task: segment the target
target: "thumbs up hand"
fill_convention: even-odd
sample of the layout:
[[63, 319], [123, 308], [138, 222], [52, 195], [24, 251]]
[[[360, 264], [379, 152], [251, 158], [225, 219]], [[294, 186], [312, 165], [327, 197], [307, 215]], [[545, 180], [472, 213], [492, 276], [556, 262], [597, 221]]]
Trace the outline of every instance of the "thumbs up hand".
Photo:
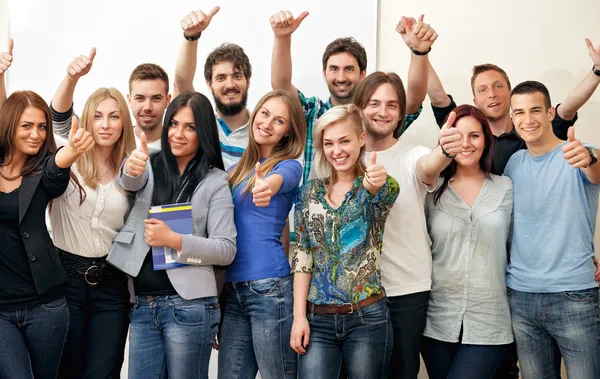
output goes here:
[[386, 183], [387, 179], [387, 172], [382, 164], [376, 164], [376, 152], [372, 152], [370, 159], [369, 165], [367, 166], [363, 181], [363, 185], [371, 194], [376, 194], [382, 186]]
[[180, 25], [181, 26], [185, 36], [191, 37], [197, 35], [205, 30], [209, 25], [214, 15], [219, 12], [220, 8], [219, 6], [215, 6], [211, 11], [205, 14], [204, 12], [200, 11], [193, 11], [191, 12], [181, 20]]
[[569, 127], [567, 134], [568, 140], [566, 145], [562, 149], [565, 158], [572, 167], [577, 168], [585, 168], [589, 166], [592, 161], [592, 157], [590, 153], [586, 147], [580, 141], [575, 138], [575, 132], [573, 127]]
[[253, 198], [253, 203], [258, 207], [267, 207], [270, 203], [271, 198], [273, 195], [272, 189], [268, 183], [264, 178], [261, 166], [259, 162], [257, 162], [255, 168], [255, 175], [256, 177], [254, 186], [252, 190]]
[[449, 157], [454, 157], [459, 154], [462, 150], [462, 136], [457, 128], [453, 127], [456, 117], [455, 112], [451, 112], [448, 117], [447, 122], [441, 127], [440, 133], [439, 144], [443, 152], [441, 153], [446, 152], [445, 156]]
[[67, 69], [67, 73], [69, 78], [77, 80], [88, 73], [92, 66], [96, 53], [96, 48], [92, 48], [89, 55], [81, 55], [73, 60]]
[[78, 121], [76, 117], [72, 117], [72, 126], [69, 134], [68, 145], [75, 153], [79, 155], [84, 153], [92, 149], [95, 143], [91, 134], [83, 129], [79, 129], [78, 125]]
[[0, 53], [0, 76], [4, 75], [4, 74], [8, 69], [11, 65], [13, 60], [13, 52], [14, 42], [11, 38], [9, 41], [8, 47], [8, 51], [3, 53]]
[[269, 19], [274, 35], [277, 37], [289, 36], [297, 29], [302, 22], [309, 14], [307, 11], [303, 12], [295, 19], [290, 11], [281, 11], [271, 16], [270, 21]]
[[132, 177], [137, 177], [143, 174], [146, 169], [147, 162], [149, 157], [149, 149], [147, 143], [147, 139], [143, 131], [140, 136], [140, 145], [134, 150], [132, 152], [127, 161], [125, 165], [125, 173]]

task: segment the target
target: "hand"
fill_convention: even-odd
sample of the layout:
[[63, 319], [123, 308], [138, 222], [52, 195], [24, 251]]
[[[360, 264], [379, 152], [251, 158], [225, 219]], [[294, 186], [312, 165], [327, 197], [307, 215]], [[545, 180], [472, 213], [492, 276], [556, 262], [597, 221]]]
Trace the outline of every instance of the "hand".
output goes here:
[[265, 179], [262, 170], [261, 166], [259, 162], [257, 162], [255, 168], [255, 174], [256, 178], [254, 186], [252, 190], [253, 198], [253, 203], [258, 207], [266, 207], [268, 206], [273, 195], [271, 187]]
[[446, 152], [454, 157], [459, 154], [462, 150], [462, 136], [457, 128], [453, 127], [456, 117], [455, 112], [451, 112], [448, 117], [447, 121], [443, 126], [440, 131], [440, 135], [439, 142], [441, 148]]
[[72, 126], [69, 135], [68, 143], [69, 147], [73, 149], [77, 154], [82, 154], [89, 151], [93, 148], [95, 143], [91, 134], [83, 129], [78, 129], [78, 121], [76, 117], [72, 117]]
[[376, 164], [376, 152], [372, 152], [370, 159], [370, 165], [366, 169], [366, 170], [363, 182], [363, 186], [372, 193], [379, 190], [387, 181], [387, 172], [382, 164]]
[[299, 26], [304, 19], [309, 15], [309, 12], [303, 12], [295, 19], [290, 11], [281, 11], [276, 13], [270, 17], [270, 22], [273, 32], [276, 37], [290, 36]]
[[591, 164], [592, 159], [588, 150], [579, 140], [575, 139], [574, 127], [569, 127], [567, 134], [568, 142], [562, 149], [564, 157], [573, 168], [586, 168]]
[[591, 41], [587, 37], [585, 40], [589, 53], [590, 56], [596, 68], [600, 69], [600, 45], [595, 49]]
[[302, 355], [306, 353], [306, 348], [309, 342], [310, 338], [310, 327], [308, 321], [306, 317], [300, 318], [294, 317], [290, 338], [290, 347], [296, 352]]
[[595, 279], [599, 284], [600, 282], [600, 266], [597, 258], [595, 257], [594, 256], [593, 261], [596, 269], [595, 274]]
[[163, 247], [168, 246], [169, 248], [172, 244], [173, 239], [172, 239], [174, 232], [172, 230], [164, 221], [153, 218], [148, 219], [144, 220], [145, 225], [144, 238], [148, 245], [155, 247]]
[[0, 53], [0, 76], [4, 75], [4, 74], [10, 67], [12, 63], [13, 59], [13, 51], [14, 43], [13, 39], [10, 39], [8, 45], [8, 51], [3, 53]]
[[439, 35], [434, 30], [429, 24], [423, 23], [424, 15], [421, 15], [417, 21], [413, 18], [402, 17], [397, 26], [396, 25], [396, 30], [402, 37], [407, 46], [421, 52], [427, 52]]
[[125, 170], [126, 174], [132, 177], [137, 177], [143, 174], [146, 169], [147, 162], [149, 157], [149, 149], [147, 143], [147, 139], [143, 131], [140, 136], [140, 146], [133, 150], [127, 161], [125, 165]]
[[74, 59], [68, 67], [67, 72], [68, 76], [73, 79], [78, 79], [90, 72], [96, 53], [96, 48], [92, 48], [88, 56], [82, 55]]
[[215, 6], [210, 12], [206, 14], [201, 11], [193, 11], [183, 18], [180, 23], [184, 33], [187, 36], [193, 36], [198, 34], [204, 31], [209, 25], [214, 15], [220, 10], [220, 6]]

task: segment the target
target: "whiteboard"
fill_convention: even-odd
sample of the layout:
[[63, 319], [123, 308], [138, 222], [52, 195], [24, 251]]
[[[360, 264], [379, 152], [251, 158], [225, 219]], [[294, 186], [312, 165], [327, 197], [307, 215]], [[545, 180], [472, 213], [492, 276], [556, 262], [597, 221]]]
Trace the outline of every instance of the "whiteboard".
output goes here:
[[116, 87], [125, 95], [128, 91], [128, 77], [136, 65], [143, 63], [156, 63], [163, 67], [169, 75], [171, 91], [177, 55], [183, 39], [179, 22], [191, 10], [209, 11], [215, 5], [222, 7], [202, 36], [199, 42], [195, 88], [213, 100], [204, 82], [203, 69], [206, 56], [216, 47], [225, 42], [237, 43], [245, 49], [253, 68], [248, 101], [250, 110], [261, 97], [270, 90], [270, 66], [273, 37], [269, 21], [271, 15], [280, 10], [289, 10], [296, 16], [307, 9], [310, 13], [292, 37], [293, 83], [307, 95], [329, 96], [322, 74], [321, 58], [327, 44], [337, 37], [353, 36], [364, 45], [368, 55], [368, 72], [376, 69], [377, 0], [306, 0], [302, 2], [287, 0], [234, 0], [210, 2], [183, 0], [170, 1], [148, 0], [108, 0], [98, 1], [62, 0], [9, 0], [9, 36], [15, 40], [14, 63], [8, 72], [7, 85], [9, 92], [26, 89], [34, 90], [49, 102], [66, 73], [66, 67], [76, 56], [89, 53], [92, 47], [98, 48], [92, 71], [80, 80], [74, 96], [75, 110], [80, 112], [88, 96], [98, 87]]

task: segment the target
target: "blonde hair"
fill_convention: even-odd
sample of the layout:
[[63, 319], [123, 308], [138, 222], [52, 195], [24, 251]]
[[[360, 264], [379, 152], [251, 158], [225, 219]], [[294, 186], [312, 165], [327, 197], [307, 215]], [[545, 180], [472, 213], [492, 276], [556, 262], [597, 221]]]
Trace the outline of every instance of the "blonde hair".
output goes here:
[[[325, 130], [329, 127], [333, 125], [346, 120], [350, 121], [357, 136], [360, 136], [365, 130], [365, 121], [359, 108], [353, 104], [347, 104], [333, 107], [320, 117], [315, 124], [313, 132], [313, 142], [315, 151], [314, 162], [313, 166], [317, 177], [330, 184], [336, 183], [337, 179], [337, 172], [332, 166], [325, 156], [323, 142], [323, 135]], [[366, 169], [364, 161], [365, 146], [363, 145], [360, 150], [358, 159], [354, 167], [355, 177], [362, 175]]]
[[279, 98], [285, 103], [289, 113], [290, 132], [288, 136], [282, 138], [273, 150], [270, 156], [261, 164], [262, 170], [265, 175], [271, 171], [275, 165], [284, 160], [298, 158], [303, 153], [306, 138], [307, 128], [304, 113], [298, 99], [289, 92], [284, 90], [275, 90], [268, 93], [261, 98], [255, 107], [251, 115], [249, 122], [249, 139], [248, 146], [244, 152], [239, 162], [230, 173], [229, 184], [232, 189], [238, 186], [252, 173], [242, 192], [248, 192], [253, 188], [255, 181], [255, 176], [252, 172], [256, 164], [261, 159], [260, 148], [253, 135], [253, 124], [256, 116], [263, 106], [265, 102], [273, 98]]
[[[80, 127], [88, 132], [92, 133], [94, 116], [98, 105], [103, 101], [110, 98], [117, 102], [118, 109], [121, 114], [122, 126], [122, 130], [121, 135], [113, 147], [113, 153], [111, 156], [111, 163], [116, 174], [122, 162], [135, 148], [135, 140], [132, 123], [127, 102], [121, 93], [116, 88], [100, 88], [90, 95], [85, 104], [80, 123]], [[89, 187], [95, 189], [99, 183], [97, 177], [98, 172], [93, 155], [93, 151], [88, 151], [81, 156], [77, 161], [77, 168], [85, 184]]]

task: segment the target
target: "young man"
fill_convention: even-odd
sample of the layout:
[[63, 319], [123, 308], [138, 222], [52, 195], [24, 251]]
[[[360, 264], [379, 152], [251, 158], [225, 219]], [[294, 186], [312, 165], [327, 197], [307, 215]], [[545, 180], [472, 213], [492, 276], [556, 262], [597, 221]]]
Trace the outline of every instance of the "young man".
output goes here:
[[[363, 46], [351, 37], [336, 39], [328, 45], [323, 55], [322, 61], [323, 69], [322, 73], [330, 93], [330, 97], [326, 102], [317, 97], [307, 97], [292, 84], [291, 36], [308, 15], [305, 11], [296, 18], [288, 11], [281, 11], [269, 18], [274, 35], [271, 72], [271, 81], [273, 89], [284, 89], [297, 94], [305, 113], [308, 131], [304, 155], [304, 163], [303, 182], [307, 181], [312, 167], [313, 151], [312, 130], [317, 119], [333, 106], [351, 103], [353, 98], [356, 87], [366, 76], [367, 59], [366, 52]], [[412, 67], [413, 59], [409, 70], [408, 93], [406, 107], [407, 115], [404, 126], [404, 130], [418, 117], [425, 94], [421, 85], [427, 74], [423, 72], [424, 68], [416, 69]], [[421, 20], [415, 27], [414, 32], [424, 39], [433, 41], [438, 37], [433, 29]], [[413, 54], [418, 56], [428, 54], [428, 50], [421, 50], [413, 46]]]
[[[207, 57], [204, 68], [204, 74], [207, 85], [213, 95], [216, 106], [216, 117], [219, 128], [219, 135], [223, 160], [226, 169], [238, 162], [247, 146], [249, 129], [248, 124], [250, 113], [246, 105], [252, 69], [249, 59], [242, 48], [235, 44], [223, 44], [217, 48]], [[203, 32], [209, 25], [214, 15], [219, 11], [220, 7], [216, 7], [206, 14], [201, 11], [190, 12], [181, 22], [184, 36], [184, 40], [177, 60], [174, 87], [174, 96], [185, 91], [194, 91], [193, 81], [196, 69], [198, 40]]]
[[595, 267], [591, 259], [594, 255], [594, 235], [600, 188], [600, 166], [596, 150], [585, 146], [575, 138], [574, 128], [568, 129], [566, 142], [558, 138], [552, 130], [552, 122], [556, 112], [552, 106], [547, 88], [539, 82], [529, 81], [518, 85], [513, 89], [510, 99], [514, 127], [527, 146], [527, 150], [520, 150], [511, 157], [504, 172], [514, 182], [514, 223], [510, 262], [507, 269], [507, 289], [515, 339], [523, 377], [528, 378], [560, 377], [560, 368], [554, 358], [554, 345], [558, 346], [564, 359], [568, 377], [587, 379], [600, 378], [600, 329], [598, 284], [595, 280]]

